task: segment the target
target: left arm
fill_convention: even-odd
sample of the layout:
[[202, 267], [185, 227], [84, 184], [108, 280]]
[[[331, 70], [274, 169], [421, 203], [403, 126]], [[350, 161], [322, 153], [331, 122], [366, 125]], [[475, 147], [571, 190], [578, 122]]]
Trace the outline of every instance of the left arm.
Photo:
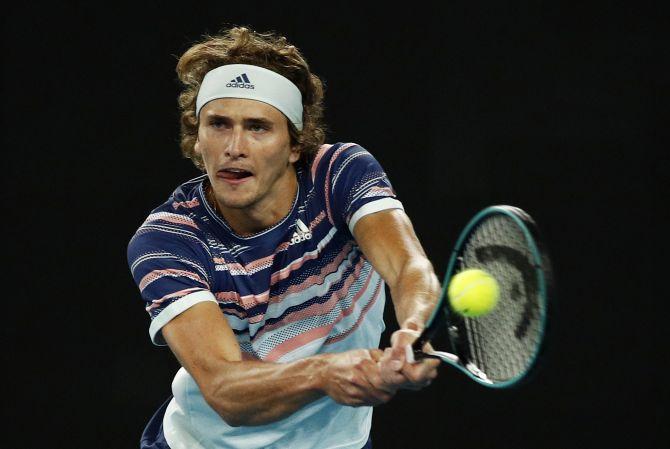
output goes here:
[[415, 365], [405, 363], [405, 347], [412, 344], [424, 328], [427, 320], [438, 301], [442, 289], [432, 266], [418, 240], [411, 223], [404, 211], [397, 209], [382, 211], [365, 216], [357, 222], [353, 231], [355, 239], [366, 257], [389, 286], [400, 330], [394, 333], [391, 339], [392, 348], [386, 351], [385, 356], [382, 360], [382, 369], [388, 382], [396, 384], [403, 388], [416, 388], [428, 384], [436, 375], [436, 368], [439, 364], [437, 360], [426, 359]]

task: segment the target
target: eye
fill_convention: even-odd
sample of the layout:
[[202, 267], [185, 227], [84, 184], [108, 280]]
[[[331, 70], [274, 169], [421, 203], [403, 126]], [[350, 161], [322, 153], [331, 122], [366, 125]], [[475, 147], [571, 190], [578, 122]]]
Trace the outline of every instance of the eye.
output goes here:
[[211, 117], [209, 121], [209, 126], [210, 126], [214, 128], [220, 128], [225, 127], [226, 123], [222, 118], [218, 117]]
[[250, 123], [249, 129], [254, 132], [260, 132], [267, 131], [269, 128], [269, 126], [261, 123], [252, 123], [251, 125]]

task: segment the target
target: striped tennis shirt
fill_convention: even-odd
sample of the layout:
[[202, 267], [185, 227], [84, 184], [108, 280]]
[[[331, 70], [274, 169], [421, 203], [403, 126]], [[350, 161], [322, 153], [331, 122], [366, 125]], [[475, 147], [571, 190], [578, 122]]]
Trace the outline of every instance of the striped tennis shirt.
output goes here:
[[[373, 156], [357, 144], [322, 145], [310, 166], [297, 167], [298, 191], [289, 214], [277, 224], [255, 235], [240, 237], [213, 210], [205, 198], [206, 174], [181, 185], [164, 204], [153, 210], [131, 239], [128, 249], [128, 263], [151, 319], [149, 333], [154, 344], [165, 345], [160, 329], [173, 318], [202, 300], [216, 302], [233, 330], [240, 345], [244, 359], [284, 363], [321, 353], [340, 352], [360, 348], [377, 348], [383, 328], [384, 282], [365, 258], [353, 237], [352, 230], [360, 217], [383, 210], [402, 208], [385, 173]], [[182, 367], [172, 383], [173, 397], [163, 419], [165, 438], [172, 449], [192, 448], [343, 448], [360, 449], [368, 439], [373, 408], [343, 406], [326, 397], [309, 404], [282, 420], [265, 425], [230, 427], [205, 401], [193, 379]]]

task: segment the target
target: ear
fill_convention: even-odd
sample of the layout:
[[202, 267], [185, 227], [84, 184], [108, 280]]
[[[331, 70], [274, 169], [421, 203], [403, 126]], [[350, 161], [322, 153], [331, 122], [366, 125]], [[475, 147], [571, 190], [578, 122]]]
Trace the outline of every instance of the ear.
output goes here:
[[289, 163], [293, 163], [297, 162], [300, 158], [301, 153], [301, 149], [299, 145], [292, 145], [291, 148], [289, 158]]
[[200, 148], [199, 140], [197, 137], [194, 146], [194, 150], [195, 154], [202, 155]]

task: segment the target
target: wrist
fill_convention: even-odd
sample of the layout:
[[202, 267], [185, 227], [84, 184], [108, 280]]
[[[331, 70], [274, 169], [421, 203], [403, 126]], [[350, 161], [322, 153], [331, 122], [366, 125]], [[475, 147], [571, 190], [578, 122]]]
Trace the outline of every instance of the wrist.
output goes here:
[[328, 374], [331, 363], [330, 362], [331, 356], [328, 354], [321, 354], [309, 358], [309, 366], [306, 368], [310, 374], [308, 377], [308, 389], [321, 393], [325, 393], [329, 376]]
[[411, 316], [403, 321], [400, 325], [400, 329], [404, 330], [408, 330], [420, 332], [424, 329], [425, 325], [423, 319], [415, 316]]

